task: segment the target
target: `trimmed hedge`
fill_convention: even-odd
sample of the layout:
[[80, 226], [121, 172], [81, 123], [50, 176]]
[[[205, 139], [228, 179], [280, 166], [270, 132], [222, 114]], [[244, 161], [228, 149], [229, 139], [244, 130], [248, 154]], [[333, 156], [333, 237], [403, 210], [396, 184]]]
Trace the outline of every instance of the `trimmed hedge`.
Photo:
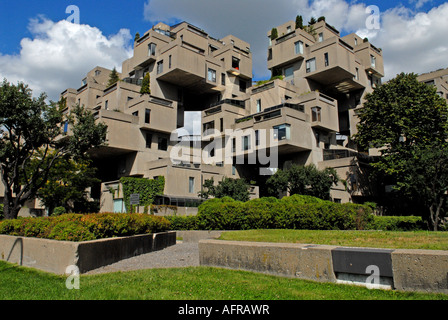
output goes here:
[[0, 222], [0, 234], [28, 237], [33, 237], [69, 241], [84, 241], [116, 237], [130, 236], [135, 235], [162, 232], [170, 229], [170, 222], [164, 218], [145, 214], [107, 213], [101, 213], [99, 214], [65, 214], [55, 217], [21, 218], [13, 220], [7, 220]]
[[271, 197], [255, 199], [245, 202], [236, 201], [227, 197], [209, 200], [200, 205], [197, 216], [179, 217], [167, 217], [172, 223], [172, 230], [189, 230], [193, 229], [206, 230], [238, 230], [261, 229], [299, 229], [322, 230], [363, 230], [373, 223], [372, 209], [368, 206], [349, 203], [345, 204], [339, 204], [309, 196], [294, 195], [289, 197], [285, 197], [280, 200]]
[[374, 220], [368, 225], [370, 229], [378, 230], [391, 231], [415, 231], [428, 229], [421, 217], [413, 216], [374, 216]]

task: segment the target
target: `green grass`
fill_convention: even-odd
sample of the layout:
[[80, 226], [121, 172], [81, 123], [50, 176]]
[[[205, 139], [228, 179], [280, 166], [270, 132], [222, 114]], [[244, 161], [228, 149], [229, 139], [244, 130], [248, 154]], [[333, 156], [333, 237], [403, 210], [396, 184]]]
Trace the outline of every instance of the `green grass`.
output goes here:
[[341, 231], [337, 230], [333, 231], [307, 230], [280, 230], [264, 230], [232, 231], [226, 232], [221, 235], [220, 239], [225, 240], [288, 243], [321, 244], [330, 245], [360, 247], [388, 248], [397, 249], [420, 249], [443, 250], [448, 250], [448, 232], [407, 231], [406, 232], [390, 231]]
[[0, 300], [448, 300], [448, 295], [380, 290], [372, 290], [362, 287], [315, 282], [274, 276], [249, 272], [207, 267], [199, 267], [168, 269], [153, 269], [95, 275], [81, 275], [80, 280], [80, 290], [68, 290], [65, 286], [66, 277], [53, 275], [30, 268], [26, 268], [0, 261]]

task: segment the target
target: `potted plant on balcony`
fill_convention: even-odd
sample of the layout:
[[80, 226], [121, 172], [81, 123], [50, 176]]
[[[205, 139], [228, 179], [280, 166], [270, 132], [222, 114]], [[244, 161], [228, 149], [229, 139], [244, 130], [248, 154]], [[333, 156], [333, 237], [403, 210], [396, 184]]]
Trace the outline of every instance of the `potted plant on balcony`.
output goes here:
[[144, 77], [142, 82], [142, 86], [140, 92], [142, 95], [145, 94], [151, 94], [150, 85], [150, 74], [148, 73], [146, 73]]

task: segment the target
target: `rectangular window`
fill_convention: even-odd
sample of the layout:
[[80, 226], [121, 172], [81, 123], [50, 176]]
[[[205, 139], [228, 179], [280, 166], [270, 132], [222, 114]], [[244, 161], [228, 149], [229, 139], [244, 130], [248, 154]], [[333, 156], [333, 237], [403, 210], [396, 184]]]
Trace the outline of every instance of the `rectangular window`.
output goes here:
[[225, 86], [226, 84], [226, 77], [225, 73], [222, 73], [221, 76], [221, 84]]
[[258, 146], [259, 146], [260, 142], [260, 137], [259, 130], [256, 130], [255, 133], [255, 145]]
[[268, 51], [268, 60], [272, 60], [272, 56], [273, 58], [272, 53], [272, 48], [269, 48]]
[[240, 59], [236, 58], [237, 57], [232, 57], [232, 68], [237, 69], [235, 70], [239, 70], [240, 66]]
[[290, 138], [290, 125], [288, 124], [285, 124], [281, 125], [273, 127], [274, 131], [274, 139], [277, 140], [289, 140]]
[[329, 58], [328, 53], [324, 53], [324, 55], [325, 67], [329, 66]]
[[311, 109], [312, 113], [312, 122], [321, 121], [321, 108], [319, 107], [315, 107]]
[[157, 45], [154, 43], [150, 43], [148, 46], [148, 54], [149, 56], [154, 55], [155, 55], [156, 47]]
[[357, 68], [355, 68], [355, 80], [359, 80], [359, 69]]
[[371, 66], [372, 68], [376, 68], [376, 59], [372, 54], [371, 56]]
[[169, 69], [171, 69], [172, 65], [172, 55], [169, 55]]
[[109, 109], [108, 106], [108, 100], [106, 100], [105, 103], [105, 109], [108, 110]]
[[212, 69], [209, 68], [208, 71], [208, 81], [215, 82], [216, 82], [216, 71]]
[[158, 150], [167, 151], [168, 149], [168, 142], [167, 138], [159, 137], [158, 140]]
[[242, 150], [245, 151], [249, 150], [250, 148], [250, 135], [246, 135], [248, 136], [244, 136], [242, 139], [243, 144], [242, 145]]
[[151, 148], [152, 140], [152, 134], [150, 133], [146, 133], [146, 148], [150, 149]]
[[223, 118], [220, 118], [220, 132], [223, 132], [224, 131], [224, 127]]
[[148, 124], [150, 123], [150, 118], [151, 110], [149, 109], [145, 109], [145, 123]]
[[318, 37], [319, 35], [319, 42], [323, 42], [324, 38], [324, 37], [323, 33], [319, 33]]
[[303, 54], [303, 43], [302, 41], [299, 41], [295, 42], [295, 54]]
[[293, 67], [289, 67], [284, 69], [284, 80], [287, 81], [293, 79], [294, 75], [294, 69]]
[[256, 101], [257, 113], [262, 111], [261, 100], [262, 99], [259, 99]]
[[306, 72], [308, 73], [312, 72], [316, 70], [316, 61], [314, 57], [313, 59], [307, 60], [306, 63]]
[[162, 60], [158, 62], [157, 65], [157, 74], [159, 74], [163, 72], [163, 60]]
[[189, 177], [189, 193], [194, 193], [194, 184], [195, 180], [194, 177]]
[[241, 79], [239, 79], [239, 86], [240, 92], [246, 92], [247, 85], [246, 81], [245, 81]]
[[209, 121], [211, 122], [204, 123], [203, 126], [203, 130], [204, 134], [207, 130], [211, 130], [215, 128], [214, 121]]

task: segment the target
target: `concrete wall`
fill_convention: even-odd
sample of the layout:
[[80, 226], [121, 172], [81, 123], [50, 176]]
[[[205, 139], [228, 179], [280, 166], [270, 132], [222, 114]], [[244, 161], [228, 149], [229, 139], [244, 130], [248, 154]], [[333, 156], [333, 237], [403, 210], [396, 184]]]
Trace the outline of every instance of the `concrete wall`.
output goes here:
[[[387, 288], [405, 291], [418, 291], [448, 293], [448, 252], [435, 250], [419, 250], [356, 248], [350, 248], [322, 245], [293, 244], [212, 240], [200, 240], [199, 245], [200, 265], [246, 270], [315, 281], [341, 283], [348, 283], [367, 286], [377, 284], [379, 288]], [[366, 281], [373, 273], [366, 269], [372, 265], [378, 267], [378, 283]]]
[[0, 235], [0, 258], [5, 261], [57, 274], [65, 274], [67, 266], [76, 265], [82, 273], [128, 258], [153, 251], [160, 250], [176, 243], [176, 232], [165, 232], [162, 233], [115, 238], [81, 242], [58, 241], [54, 240], [20, 237]]

